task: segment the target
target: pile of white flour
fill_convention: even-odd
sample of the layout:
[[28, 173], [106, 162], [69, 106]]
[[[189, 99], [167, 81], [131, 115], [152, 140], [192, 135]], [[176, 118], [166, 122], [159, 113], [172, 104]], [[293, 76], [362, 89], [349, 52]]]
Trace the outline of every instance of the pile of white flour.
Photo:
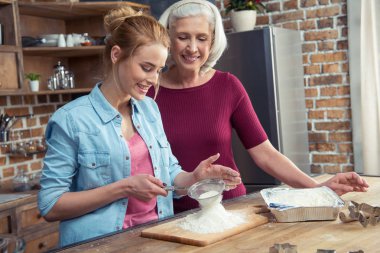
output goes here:
[[[201, 211], [191, 214], [190, 214], [178, 223], [178, 226], [185, 230], [188, 230], [192, 232], [204, 234], [209, 233], [218, 233], [242, 224], [246, 222], [246, 216], [241, 213], [233, 213], [226, 211], [221, 202], [222, 195], [215, 199], [216, 200], [204, 206], [201, 205]], [[211, 192], [206, 192], [200, 195], [199, 199], [203, 199], [211, 196], [215, 196], [214, 192], [210, 191]]]

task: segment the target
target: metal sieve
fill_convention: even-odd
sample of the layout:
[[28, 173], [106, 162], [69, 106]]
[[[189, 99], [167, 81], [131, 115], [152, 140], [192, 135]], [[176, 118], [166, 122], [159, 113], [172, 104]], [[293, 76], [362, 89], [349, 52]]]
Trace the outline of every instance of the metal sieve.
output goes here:
[[[196, 183], [189, 187], [188, 192], [188, 196], [196, 200], [200, 203], [201, 206], [206, 206], [216, 201], [219, 197], [221, 201], [221, 195], [223, 192], [225, 188], [225, 182], [221, 179], [206, 179]], [[203, 197], [209, 193], [215, 193], [216, 194], [212, 194], [209, 196]]]

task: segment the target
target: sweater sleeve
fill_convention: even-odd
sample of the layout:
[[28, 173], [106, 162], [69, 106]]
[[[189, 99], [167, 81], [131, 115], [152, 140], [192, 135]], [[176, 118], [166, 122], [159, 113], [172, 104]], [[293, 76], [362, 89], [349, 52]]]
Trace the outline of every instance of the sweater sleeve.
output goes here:
[[248, 149], [252, 148], [260, 144], [268, 139], [268, 138], [256, 114], [249, 97], [241, 82], [235, 75], [229, 74], [229, 80], [236, 91], [236, 95], [239, 96], [237, 104], [235, 108], [232, 113], [231, 122], [233, 127], [236, 131], [245, 148]]

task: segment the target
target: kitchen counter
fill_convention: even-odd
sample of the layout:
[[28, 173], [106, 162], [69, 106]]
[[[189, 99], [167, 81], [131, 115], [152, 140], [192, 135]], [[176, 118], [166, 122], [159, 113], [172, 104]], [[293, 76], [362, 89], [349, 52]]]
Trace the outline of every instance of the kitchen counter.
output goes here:
[[[334, 249], [338, 253], [362, 250], [365, 252], [380, 252], [379, 245], [380, 223], [376, 226], [369, 225], [365, 228], [357, 221], [347, 223], [343, 223], [338, 219], [334, 221], [322, 221], [287, 223], [276, 223], [272, 222], [259, 226], [213, 244], [203, 247], [199, 247], [159, 240], [144, 238], [140, 236], [141, 230], [150, 227], [180, 218], [189, 213], [189, 212], [174, 216], [176, 217], [162, 221], [158, 221], [143, 225], [121, 232], [101, 237], [91, 241], [74, 245], [57, 251], [62, 252], [151, 252], [157, 253], [180, 252], [251, 252], [259, 253], [268, 252], [270, 247], [277, 243], [281, 244], [286, 243], [297, 245], [298, 252], [302, 253], [306, 252], [310, 253], [317, 252], [317, 249]], [[348, 201], [352, 200], [360, 203], [364, 202], [373, 205], [380, 206], [380, 177], [364, 177], [370, 185], [369, 191], [365, 193], [349, 193], [342, 196], [343, 200]], [[265, 204], [259, 193], [255, 193], [236, 199], [224, 202], [224, 206], [234, 205], [257, 204]], [[319, 181], [324, 181], [332, 175], [323, 175], [315, 178]]]
[[4, 210], [16, 207], [22, 205], [35, 202], [37, 201], [37, 192], [39, 192], [35, 190], [33, 191], [20, 192], [0, 191], [0, 212]]

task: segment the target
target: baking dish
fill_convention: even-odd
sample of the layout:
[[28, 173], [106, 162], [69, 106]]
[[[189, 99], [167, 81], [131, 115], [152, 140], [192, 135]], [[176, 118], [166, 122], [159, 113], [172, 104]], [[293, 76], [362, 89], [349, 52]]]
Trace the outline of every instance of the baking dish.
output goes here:
[[344, 207], [345, 203], [334, 191], [329, 188], [324, 186], [324, 187], [302, 189], [284, 188], [276, 188], [264, 189], [260, 191], [261, 195], [278, 222], [295, 222], [300, 221], [323, 220], [334, 220], [336, 219], [341, 208]]

